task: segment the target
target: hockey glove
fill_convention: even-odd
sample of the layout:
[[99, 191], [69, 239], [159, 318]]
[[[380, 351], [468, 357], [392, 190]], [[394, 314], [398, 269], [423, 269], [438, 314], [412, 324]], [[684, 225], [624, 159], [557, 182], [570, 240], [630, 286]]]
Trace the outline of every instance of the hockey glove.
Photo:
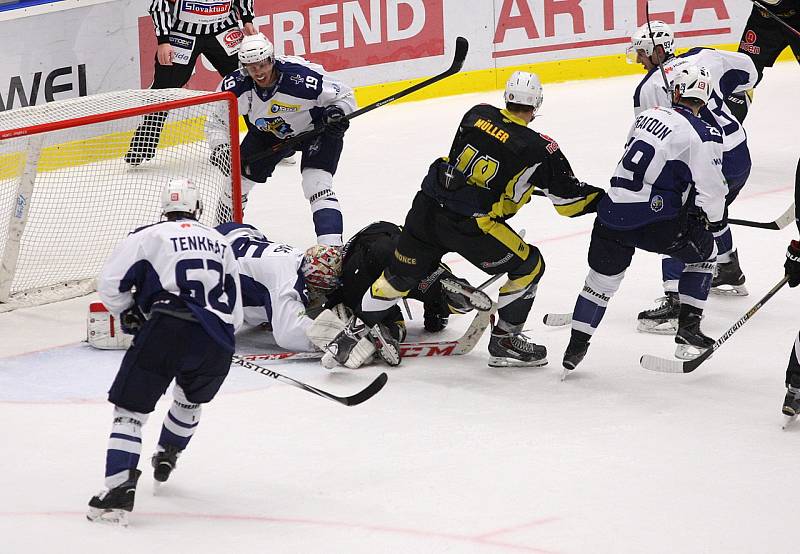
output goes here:
[[787, 249], [786, 256], [786, 260], [784, 265], [785, 273], [789, 278], [788, 283], [790, 287], [796, 287], [800, 282], [800, 242], [793, 239]]
[[325, 107], [322, 116], [325, 127], [325, 134], [337, 138], [342, 138], [349, 127], [350, 123], [346, 117], [344, 111], [338, 105], [330, 105]]
[[230, 144], [224, 143], [215, 147], [210, 156], [210, 163], [219, 169], [226, 177], [230, 176], [231, 155]]
[[696, 213], [691, 214], [694, 215], [705, 229], [713, 233], [715, 233], [724, 230], [727, 224], [725, 219], [718, 221], [710, 221], [707, 215], [703, 209], [698, 207]]
[[121, 328], [124, 334], [136, 335], [141, 329], [145, 321], [145, 317], [136, 305], [121, 312], [119, 320]]

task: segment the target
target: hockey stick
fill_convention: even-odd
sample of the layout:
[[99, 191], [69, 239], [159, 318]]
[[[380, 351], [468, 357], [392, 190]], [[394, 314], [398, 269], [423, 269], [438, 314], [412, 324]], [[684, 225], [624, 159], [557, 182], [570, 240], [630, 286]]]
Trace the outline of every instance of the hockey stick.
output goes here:
[[800, 31], [799, 31], [784, 21], [782, 19], [767, 8], [760, 2], [757, 0], [750, 0], [754, 5], [764, 12], [770, 17], [782, 25], [793, 34], [798, 37], [800, 37]]
[[[485, 330], [491, 322], [491, 315], [495, 312], [496, 306], [486, 312], [478, 312], [462, 336], [455, 340], [435, 342], [401, 343], [400, 348], [401, 357], [422, 357], [464, 355], [472, 351]], [[242, 355], [235, 357], [245, 361], [285, 361], [319, 359], [323, 356], [323, 352], [282, 352], [273, 353]]]
[[757, 222], [731, 218], [728, 219], [728, 223], [738, 225], [760, 228], [774, 230], [779, 230], [783, 229], [796, 221], [795, 212], [795, 205], [794, 201], [783, 214], [774, 220], [769, 222]]
[[[645, 0], [645, 4], [647, 25], [650, 38], [653, 45], [653, 54], [656, 54], [656, 45], [653, 34], [650, 22], [649, 0]], [[663, 62], [659, 61], [658, 65], [665, 87], [665, 92], [669, 93], [670, 88], [666, 73], [663, 66]]]
[[336, 396], [332, 394], [266, 368], [258, 365], [249, 361], [243, 357], [234, 355], [232, 361], [234, 363], [255, 372], [307, 391], [314, 394], [347, 406], [353, 406], [364, 402], [369, 399], [381, 390], [389, 379], [386, 373], [382, 373], [376, 378], [366, 387], [354, 395], [343, 397]]
[[[455, 74], [461, 70], [469, 48], [469, 41], [463, 37], [457, 37], [453, 61], [448, 69], [441, 73], [359, 109], [348, 114], [344, 117], [349, 120], [390, 103]], [[245, 160], [246, 164], [269, 157], [280, 151], [291, 148], [306, 140], [324, 132], [326, 126], [322, 125], [287, 139], [275, 145], [263, 152], [257, 154]]]
[[667, 359], [655, 356], [645, 354], [640, 359], [640, 364], [647, 370], [669, 373], [689, 373], [693, 371], [708, 358], [718, 349], [776, 293], [788, 282], [788, 276], [784, 276], [771, 290], [738, 320], [709, 348], [699, 356], [691, 360], [685, 361]]

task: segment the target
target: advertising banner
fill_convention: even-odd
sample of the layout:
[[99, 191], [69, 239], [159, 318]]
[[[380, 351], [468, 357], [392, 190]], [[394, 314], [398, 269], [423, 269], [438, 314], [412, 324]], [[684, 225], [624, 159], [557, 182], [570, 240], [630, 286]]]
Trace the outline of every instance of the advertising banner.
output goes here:
[[[471, 42], [460, 90], [469, 90], [470, 72], [483, 77], [489, 72], [550, 62], [564, 62], [549, 79], [568, 80], [577, 76], [570, 61], [622, 54], [634, 29], [645, 21], [646, 0], [255, 0], [255, 26], [274, 42], [277, 54], [299, 55], [320, 64], [354, 87], [418, 79], [441, 72], [449, 63], [456, 36], [464, 36]], [[149, 3], [138, 0], [67, 0], [23, 13], [0, 12], [0, 111], [81, 95], [114, 90], [148, 87], [152, 81], [156, 45], [152, 21], [146, 11]], [[676, 33], [678, 47], [737, 43], [752, 5], [740, 0], [649, 0], [650, 17], [671, 23]], [[214, 90], [221, 78], [202, 57], [188, 86], [195, 89]], [[610, 64], [608, 75], [620, 74]]]

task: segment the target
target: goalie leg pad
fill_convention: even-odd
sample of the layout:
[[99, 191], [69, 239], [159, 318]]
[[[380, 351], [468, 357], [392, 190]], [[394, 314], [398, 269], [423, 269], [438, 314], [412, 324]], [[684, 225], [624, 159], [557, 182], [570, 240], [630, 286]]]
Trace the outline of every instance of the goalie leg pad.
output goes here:
[[326, 309], [319, 314], [310, 327], [306, 330], [306, 334], [311, 342], [320, 349], [324, 351], [329, 344], [345, 329], [347, 322], [339, 318], [336, 313], [330, 309]]
[[103, 304], [99, 302], [90, 303], [87, 319], [87, 341], [90, 346], [99, 349], [117, 349], [125, 350], [130, 346], [133, 337], [123, 333], [117, 318], [107, 310]]

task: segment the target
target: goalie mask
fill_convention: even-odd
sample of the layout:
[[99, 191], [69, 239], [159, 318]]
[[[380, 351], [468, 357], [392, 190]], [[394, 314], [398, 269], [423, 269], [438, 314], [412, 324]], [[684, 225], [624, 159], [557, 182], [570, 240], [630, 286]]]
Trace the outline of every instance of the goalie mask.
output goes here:
[[202, 213], [202, 202], [199, 195], [199, 192], [194, 182], [188, 179], [170, 179], [163, 191], [161, 196], [162, 214], [165, 216], [171, 213], [183, 213], [188, 214], [197, 219]]
[[657, 46], [663, 46], [666, 60], [674, 55], [674, 35], [669, 25], [663, 21], [655, 20], [638, 28], [631, 38], [631, 44], [626, 50], [627, 63], [637, 63], [637, 55], [638, 51], [643, 51], [648, 58], [652, 56]]
[[342, 258], [341, 247], [322, 245], [315, 245], [306, 250], [301, 267], [301, 271], [307, 287], [326, 292], [338, 288], [342, 267]]

